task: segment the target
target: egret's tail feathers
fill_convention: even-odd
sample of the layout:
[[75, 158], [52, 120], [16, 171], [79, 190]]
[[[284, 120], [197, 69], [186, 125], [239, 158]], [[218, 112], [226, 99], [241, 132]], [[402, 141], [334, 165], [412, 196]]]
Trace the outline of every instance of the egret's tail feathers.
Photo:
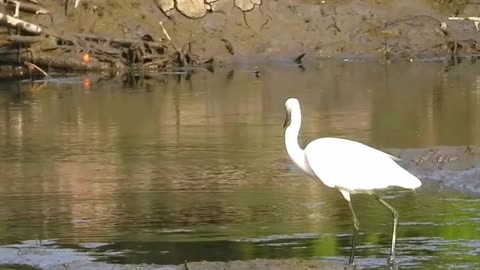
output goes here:
[[414, 189], [419, 188], [422, 184], [420, 180], [415, 176], [407, 172], [408, 173], [408, 177], [402, 181], [402, 187], [409, 189]]
[[401, 159], [395, 156], [388, 154], [387, 154], [389, 157], [395, 161], [401, 161]]

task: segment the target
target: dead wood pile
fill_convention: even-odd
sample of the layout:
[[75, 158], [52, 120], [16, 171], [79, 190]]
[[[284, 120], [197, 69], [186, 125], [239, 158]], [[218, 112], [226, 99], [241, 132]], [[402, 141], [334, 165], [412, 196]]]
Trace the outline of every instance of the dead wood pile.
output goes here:
[[[38, 4], [36, 0], [0, 0], [0, 31], [0, 57], [0, 65], [28, 65], [28, 67], [38, 67], [38, 69], [87, 70], [100, 70], [134, 68], [163, 69], [178, 66], [194, 65], [200, 62], [199, 58], [189, 54], [188, 46], [180, 50], [172, 41], [162, 23], [159, 24], [167, 39], [155, 39], [147, 34], [140, 38], [136, 39], [108, 37], [81, 33], [61, 33], [54, 31], [55, 27], [43, 27], [19, 18], [21, 13], [27, 13], [45, 16], [49, 16], [53, 26], [54, 19], [48, 10]], [[67, 12], [68, 0], [65, 1], [65, 12]]]

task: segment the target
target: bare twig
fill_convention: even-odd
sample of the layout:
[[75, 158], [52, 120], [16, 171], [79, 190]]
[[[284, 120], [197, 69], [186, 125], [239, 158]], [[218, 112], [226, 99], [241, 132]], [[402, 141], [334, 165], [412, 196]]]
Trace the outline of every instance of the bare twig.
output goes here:
[[20, 2], [18, 1], [13, 1], [13, 2], [15, 5], [15, 12], [13, 16], [13, 17], [18, 18], [19, 18]]
[[173, 44], [171, 45], [174, 45], [172, 40], [165, 27], [164, 26], [162, 21], [159, 22], [159, 23], [161, 27], [164, 34], [169, 41], [171, 43]]
[[[65, 0], [64, 6], [64, 10], [66, 16], [68, 13], [69, 0]], [[80, 0], [75, 0], [74, 4], [74, 8], [77, 8], [80, 2]]]
[[172, 46], [179, 55], [179, 58], [182, 65], [185, 66], [187, 65], [187, 62], [185, 56], [181, 51], [175, 44], [168, 33], [165, 27], [164, 26], [162, 21], [159, 21], [159, 23], [161, 27], [164, 34], [171, 44]]
[[41, 73], [45, 75], [45, 77], [50, 77], [49, 74], [42, 69], [36, 65], [27, 61], [24, 61], [24, 64], [31, 68], [34, 68], [41, 72]]

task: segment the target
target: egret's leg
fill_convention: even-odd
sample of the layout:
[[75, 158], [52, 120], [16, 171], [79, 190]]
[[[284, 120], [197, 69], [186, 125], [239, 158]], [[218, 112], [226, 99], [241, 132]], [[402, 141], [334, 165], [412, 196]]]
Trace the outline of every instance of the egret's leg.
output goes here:
[[353, 208], [350, 200], [348, 200], [348, 204], [350, 208], [352, 214], [353, 220], [353, 235], [351, 252], [349, 260], [349, 264], [353, 264], [354, 260], [356, 244], [357, 237], [359, 229], [359, 222]]
[[397, 211], [389, 204], [381, 198], [378, 196], [376, 196], [377, 200], [390, 210], [393, 216], [393, 222], [392, 237], [390, 257], [389, 263], [391, 264], [395, 264], [395, 247], [396, 237], [397, 223], [399, 215]]

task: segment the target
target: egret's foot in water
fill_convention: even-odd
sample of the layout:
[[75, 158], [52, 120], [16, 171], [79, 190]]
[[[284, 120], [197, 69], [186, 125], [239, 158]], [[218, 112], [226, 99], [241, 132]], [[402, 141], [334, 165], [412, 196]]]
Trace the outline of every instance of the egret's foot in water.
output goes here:
[[397, 270], [398, 268], [398, 263], [395, 258], [394, 256], [390, 256], [388, 259], [388, 264], [389, 270]]
[[344, 269], [347, 270], [355, 270], [357, 265], [356, 264], [354, 261], [353, 263], [351, 263], [345, 264]]

